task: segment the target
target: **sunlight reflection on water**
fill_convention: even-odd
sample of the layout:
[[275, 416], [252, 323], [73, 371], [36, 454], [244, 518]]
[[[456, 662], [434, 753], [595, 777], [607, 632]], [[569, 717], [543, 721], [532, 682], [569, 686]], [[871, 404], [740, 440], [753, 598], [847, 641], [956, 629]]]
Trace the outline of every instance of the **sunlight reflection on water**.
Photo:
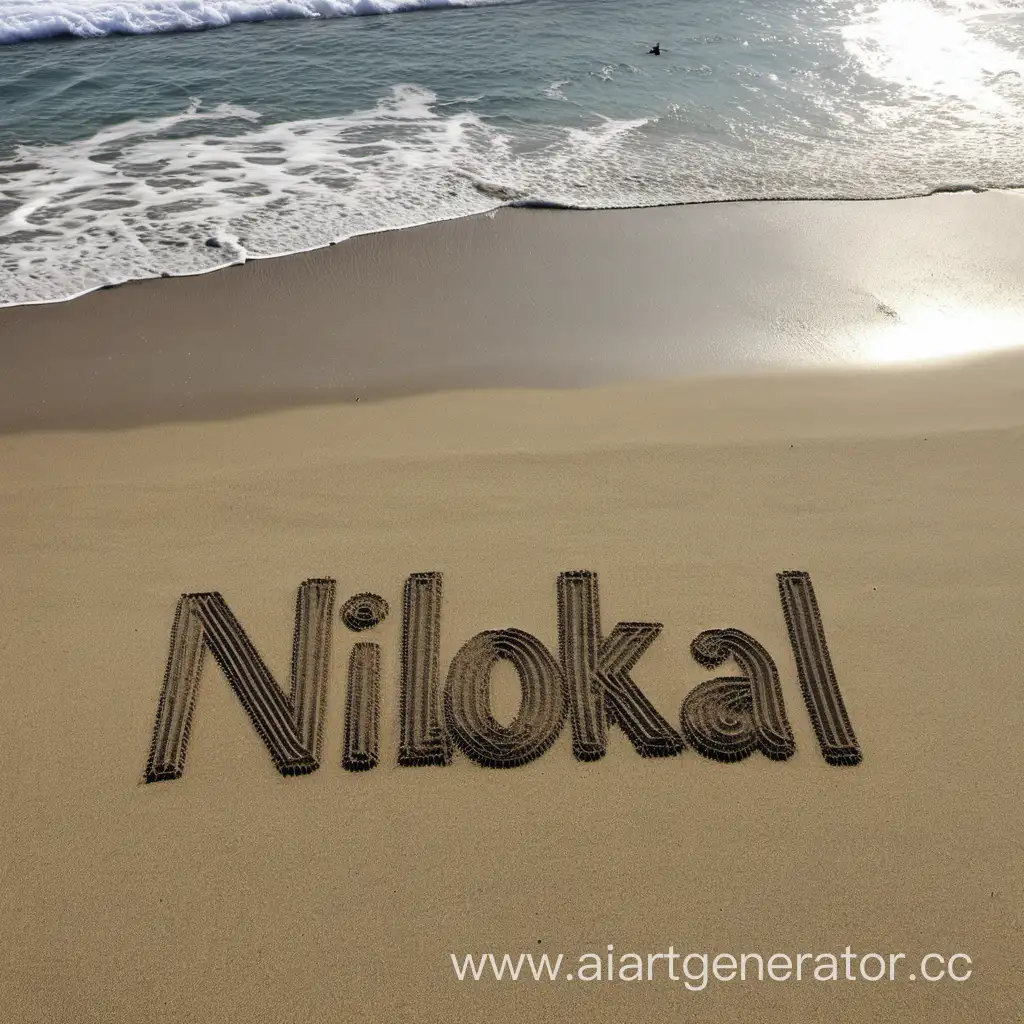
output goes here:
[[857, 343], [855, 362], [876, 366], [899, 365], [929, 362], [983, 355], [1015, 348], [1024, 348], [1024, 310], [993, 307], [939, 306], [923, 305], [895, 315], [892, 322], [873, 329]]

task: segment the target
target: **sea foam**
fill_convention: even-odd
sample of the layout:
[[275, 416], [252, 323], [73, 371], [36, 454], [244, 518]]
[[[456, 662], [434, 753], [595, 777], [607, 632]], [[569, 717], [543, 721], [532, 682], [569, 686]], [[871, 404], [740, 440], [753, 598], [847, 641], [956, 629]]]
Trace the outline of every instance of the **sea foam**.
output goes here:
[[16, 146], [9, 160], [0, 162], [0, 306], [65, 299], [108, 285], [146, 278], [204, 273], [233, 263], [309, 250], [359, 235], [489, 212], [503, 205], [595, 209], [770, 198], [877, 198], [924, 194], [950, 182], [973, 189], [1023, 184], [1007, 177], [1022, 166], [1023, 144], [1010, 137], [980, 160], [968, 146], [961, 156], [943, 151], [938, 163], [906, 133], [890, 132], [876, 160], [866, 160], [858, 135], [801, 146], [794, 139], [757, 150], [721, 139], [676, 135], [670, 115], [624, 119], [593, 115], [588, 126], [547, 126], [544, 141], [479, 115], [471, 104], [442, 103], [429, 88], [395, 85], [375, 105], [344, 116], [265, 123], [261, 114], [242, 105], [221, 104], [206, 110], [197, 99], [178, 114], [111, 125], [84, 139], [62, 144]]
[[[713, 71], [703, 42], [688, 56], [636, 63], [571, 53], [523, 64], [520, 40], [503, 41], [488, 22], [530, 22], [493, 9], [490, 17], [424, 20], [425, 51], [446, 55], [457, 37], [467, 57], [442, 74], [417, 62], [419, 24], [383, 60], [335, 68], [339, 42], [331, 32], [300, 33], [306, 50], [271, 59], [279, 33], [255, 33], [240, 49], [255, 52], [256, 89], [245, 65], [211, 66], [202, 39], [156, 42], [181, 62], [169, 82], [177, 112], [119, 122], [127, 111], [168, 111], [167, 77], [141, 75], [145, 101], [133, 105], [134, 78], [109, 67], [124, 48], [100, 44], [16, 49], [0, 87], [18, 112], [0, 131], [0, 305], [60, 300], [110, 284], [158, 276], [203, 273], [228, 264], [310, 250], [359, 235], [493, 211], [500, 206], [602, 209], [757, 199], [866, 199], [1022, 186], [1024, 91], [1019, 0], [946, 0], [932, 4], [876, 0], [777, 57], [773, 35], [747, 60], [737, 39], [706, 44], [732, 56]], [[426, 6], [410, 0], [314, 4], [304, 0], [279, 11], [353, 13]], [[140, 31], [131, 11], [172, 9], [79, 2], [60, 9], [119, 11]], [[54, 12], [53, 3], [0, 0], [0, 23], [14, 11]], [[243, 8], [216, 1], [172, 8], [205, 16]], [[205, 90], [234, 103], [185, 103], [185, 97]], [[431, 85], [393, 85], [406, 77], [432, 79]], [[214, 49], [233, 33], [207, 37]], [[779, 0], [779, 14], [789, 22], [788, 0]]]
[[582, 198], [571, 182], [583, 180], [596, 155], [612, 154], [621, 137], [647, 122], [602, 120], [593, 130], [571, 129], [531, 159], [516, 155], [512, 139], [467, 109], [450, 112], [430, 90], [410, 85], [395, 86], [371, 108], [340, 117], [262, 124], [258, 112], [225, 103], [207, 110], [196, 99], [180, 114], [110, 126], [85, 139], [58, 145], [19, 145], [12, 160], [0, 166], [0, 306], [68, 298], [103, 286], [147, 277], [201, 273], [237, 262], [310, 250], [353, 236], [487, 212], [500, 206], [544, 199], [552, 183], [566, 175], [566, 206]]
[[122, 0], [64, 0], [57, 2], [42, 0], [0, 0], [0, 45], [60, 37], [98, 37], [118, 34], [140, 35], [208, 29], [238, 23], [290, 19], [317, 19], [393, 13], [432, 8], [483, 6], [501, 3], [505, 0]]

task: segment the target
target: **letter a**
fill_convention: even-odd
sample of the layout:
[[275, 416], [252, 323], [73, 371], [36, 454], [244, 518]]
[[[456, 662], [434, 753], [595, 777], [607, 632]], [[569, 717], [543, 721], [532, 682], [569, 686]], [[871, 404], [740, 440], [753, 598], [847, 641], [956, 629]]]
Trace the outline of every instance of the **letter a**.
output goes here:
[[776, 665], [766, 650], [756, 639], [736, 628], [705, 630], [691, 643], [691, 654], [705, 668], [716, 668], [731, 657], [745, 673], [739, 677], [719, 677], [700, 684], [685, 698], [681, 710], [682, 731], [690, 743], [703, 756], [723, 762], [741, 761], [757, 750], [772, 760], [787, 760], [795, 751], [795, 743], [786, 713]]

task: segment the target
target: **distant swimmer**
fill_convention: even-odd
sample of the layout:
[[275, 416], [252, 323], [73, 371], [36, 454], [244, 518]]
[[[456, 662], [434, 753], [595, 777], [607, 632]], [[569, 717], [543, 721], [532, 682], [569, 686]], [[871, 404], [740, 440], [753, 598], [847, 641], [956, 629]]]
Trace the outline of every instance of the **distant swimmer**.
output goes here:
[[661, 55], [660, 43], [657, 43], [648, 51], [648, 55]]

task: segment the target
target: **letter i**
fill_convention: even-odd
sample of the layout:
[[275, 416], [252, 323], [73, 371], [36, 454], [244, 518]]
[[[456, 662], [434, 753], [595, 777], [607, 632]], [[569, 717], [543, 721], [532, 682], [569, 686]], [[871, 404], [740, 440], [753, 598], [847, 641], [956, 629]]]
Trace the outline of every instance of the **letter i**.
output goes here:
[[379, 739], [379, 699], [380, 647], [375, 643], [362, 642], [355, 645], [351, 653], [349, 662], [344, 749], [341, 766], [350, 771], [365, 771], [376, 767], [378, 761]]
[[[350, 771], [365, 771], [373, 768], [378, 764], [379, 734], [380, 649], [377, 643], [361, 642], [355, 645], [350, 655], [348, 670], [344, 743], [342, 767]], [[383, 621], [388, 613], [388, 604], [376, 594], [363, 593], [352, 596], [341, 609], [341, 619], [350, 630], [359, 631], [374, 627]]]

